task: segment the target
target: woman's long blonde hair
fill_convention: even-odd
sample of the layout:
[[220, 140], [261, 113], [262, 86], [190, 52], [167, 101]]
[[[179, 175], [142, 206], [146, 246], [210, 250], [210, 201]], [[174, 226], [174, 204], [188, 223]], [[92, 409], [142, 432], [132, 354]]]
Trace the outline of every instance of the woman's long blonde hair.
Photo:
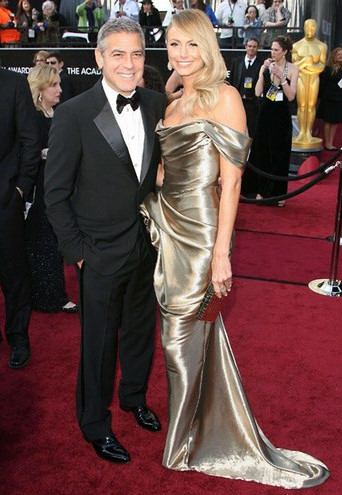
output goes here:
[[185, 10], [173, 16], [167, 31], [166, 37], [167, 39], [169, 30], [173, 27], [180, 30], [190, 36], [193, 41], [197, 43], [204, 63], [203, 67], [197, 74], [194, 80], [193, 87], [196, 91], [188, 100], [185, 106], [185, 113], [193, 115], [197, 105], [204, 111], [212, 110], [218, 103], [219, 97], [219, 88], [226, 78], [227, 74], [227, 69], [223, 58], [221, 54], [214, 29], [207, 15], [201, 11], [196, 9]]
[[331, 53], [328, 61], [328, 65], [332, 68], [332, 73], [335, 74], [336, 74], [341, 67], [341, 65], [338, 61], [337, 63], [337, 53], [340, 51], [342, 51], [342, 48], [340, 47], [335, 47], [337, 48], [333, 49]]
[[57, 68], [50, 65], [34, 66], [28, 76], [28, 81], [30, 88], [33, 100], [35, 106], [38, 111], [44, 111], [44, 110], [41, 104], [41, 94], [42, 90], [46, 89], [51, 86], [52, 86], [55, 81], [56, 77], [59, 73]]

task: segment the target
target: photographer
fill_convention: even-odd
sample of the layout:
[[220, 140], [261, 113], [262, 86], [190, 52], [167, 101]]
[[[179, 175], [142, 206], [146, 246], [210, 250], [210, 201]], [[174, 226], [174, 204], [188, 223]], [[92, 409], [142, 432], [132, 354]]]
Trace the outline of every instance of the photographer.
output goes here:
[[286, 34], [286, 27], [291, 17], [291, 12], [283, 6], [283, 0], [273, 0], [272, 6], [266, 9], [263, 21], [265, 27], [269, 28], [266, 33], [263, 42], [263, 47], [270, 47], [272, 42], [277, 36]]
[[239, 44], [242, 43], [242, 37], [243, 33], [241, 29], [236, 33], [234, 28], [241, 27], [245, 24], [245, 14], [247, 7], [247, 3], [242, 0], [223, 0], [217, 9], [215, 13], [219, 26], [227, 26], [231, 29], [222, 29], [219, 42], [221, 48], [230, 48], [235, 47], [235, 42], [233, 45], [233, 41], [235, 37], [238, 39]]
[[166, 13], [163, 21], [162, 26], [167, 27], [170, 23], [173, 15], [177, 14], [183, 10], [183, 0], [174, 0], [172, 8], [169, 9]]
[[243, 31], [244, 35], [243, 36], [244, 43], [246, 46], [247, 41], [252, 37], [260, 41], [262, 21], [259, 17], [259, 12], [255, 5], [250, 5], [252, 6], [247, 7], [245, 14], [245, 19], [243, 27]]
[[146, 43], [150, 44], [154, 44], [156, 42], [164, 42], [164, 29], [156, 27], [162, 24], [158, 9], [153, 6], [152, 0], [142, 0], [141, 4], [141, 9], [139, 13], [139, 23], [143, 28], [145, 35]]
[[8, 9], [8, 0], [0, 0], [0, 44], [7, 43], [20, 42], [20, 34], [16, 28], [16, 20], [15, 15], [12, 11]]

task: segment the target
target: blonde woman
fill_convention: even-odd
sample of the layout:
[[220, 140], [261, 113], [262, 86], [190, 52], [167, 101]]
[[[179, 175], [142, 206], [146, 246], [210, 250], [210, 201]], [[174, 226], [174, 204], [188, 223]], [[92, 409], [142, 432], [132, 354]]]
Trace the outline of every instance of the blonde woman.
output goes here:
[[45, 312], [51, 312], [64, 311], [70, 313], [77, 312], [77, 306], [68, 300], [65, 287], [63, 261], [59, 251], [56, 237], [47, 218], [44, 200], [44, 173], [46, 158], [48, 150], [48, 137], [55, 106], [59, 103], [61, 94], [60, 79], [57, 68], [47, 65], [33, 67], [28, 76], [28, 80], [32, 96], [37, 112], [36, 116], [39, 124], [41, 144], [41, 153], [42, 159], [36, 180], [34, 201], [29, 211], [26, 224], [28, 255], [32, 277], [32, 309]]
[[[336, 47], [331, 53], [326, 67], [320, 76], [320, 103], [318, 108], [317, 117], [322, 119], [324, 122], [324, 141], [325, 149], [331, 151], [338, 150], [334, 145], [334, 142], [337, 126], [342, 123], [342, 47]], [[338, 145], [341, 147], [342, 143]]]
[[[153, 243], [159, 252], [155, 273], [155, 289], [161, 310], [162, 338], [169, 383], [169, 423], [163, 465], [170, 469], [185, 471], [192, 470], [212, 475], [256, 481], [261, 483], [289, 488], [299, 488], [321, 484], [328, 476], [328, 471], [319, 461], [304, 454], [277, 449], [270, 444], [257, 425], [248, 404], [220, 313], [213, 324], [196, 318], [196, 314], [208, 286], [212, 282], [216, 295], [224, 298], [232, 288], [232, 273], [229, 256], [232, 242], [234, 224], [240, 193], [241, 176], [251, 141], [245, 136], [246, 120], [241, 99], [236, 89], [225, 84], [226, 69], [210, 21], [203, 12], [193, 9], [174, 15], [167, 31], [167, 45], [169, 61], [182, 80], [183, 95], [168, 106], [164, 121], [157, 126], [164, 162], [164, 180], [159, 176], [161, 189], [157, 196], [152, 194], [147, 197], [142, 207]], [[220, 176], [222, 190], [219, 198], [217, 183]]]

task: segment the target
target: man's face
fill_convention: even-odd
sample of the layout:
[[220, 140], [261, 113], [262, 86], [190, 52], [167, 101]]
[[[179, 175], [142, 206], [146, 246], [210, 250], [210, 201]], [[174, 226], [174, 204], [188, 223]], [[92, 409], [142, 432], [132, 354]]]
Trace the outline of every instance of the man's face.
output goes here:
[[129, 96], [136, 87], [143, 74], [144, 66], [144, 55], [141, 38], [138, 33], [117, 32], [109, 35], [105, 41], [105, 49], [102, 55], [97, 47], [95, 51], [95, 56], [97, 64], [102, 71], [103, 76], [108, 85], [113, 89], [124, 96]]
[[63, 61], [59, 62], [57, 58], [53, 56], [52, 57], [48, 57], [46, 60], [46, 64], [51, 65], [55, 67], [59, 70], [61, 70], [64, 64], [64, 62]]
[[8, 2], [9, 4], [8, 0], [0, 0], [0, 6], [3, 7], [7, 8], [8, 6]]
[[256, 56], [258, 49], [258, 44], [256, 41], [252, 40], [251, 40], [247, 42], [246, 47], [246, 52], [249, 58], [253, 58]]

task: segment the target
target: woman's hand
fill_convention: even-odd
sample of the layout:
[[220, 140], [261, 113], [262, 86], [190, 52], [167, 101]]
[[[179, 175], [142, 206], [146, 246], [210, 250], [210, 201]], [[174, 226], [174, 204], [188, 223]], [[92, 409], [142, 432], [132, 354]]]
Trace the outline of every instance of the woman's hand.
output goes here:
[[281, 68], [279, 67], [274, 63], [271, 64], [271, 69], [270, 69], [273, 74], [281, 80], [282, 80], [283, 76], [283, 72]]
[[227, 296], [227, 293], [230, 292], [232, 285], [232, 275], [231, 264], [227, 254], [222, 255], [218, 255], [214, 253], [211, 265], [212, 269], [212, 281], [214, 288], [217, 297], [221, 298], [221, 296]]
[[273, 61], [273, 59], [272, 58], [268, 58], [264, 60], [263, 64], [261, 70], [262, 68], [262, 72], [266, 69], [270, 67], [270, 66]]

